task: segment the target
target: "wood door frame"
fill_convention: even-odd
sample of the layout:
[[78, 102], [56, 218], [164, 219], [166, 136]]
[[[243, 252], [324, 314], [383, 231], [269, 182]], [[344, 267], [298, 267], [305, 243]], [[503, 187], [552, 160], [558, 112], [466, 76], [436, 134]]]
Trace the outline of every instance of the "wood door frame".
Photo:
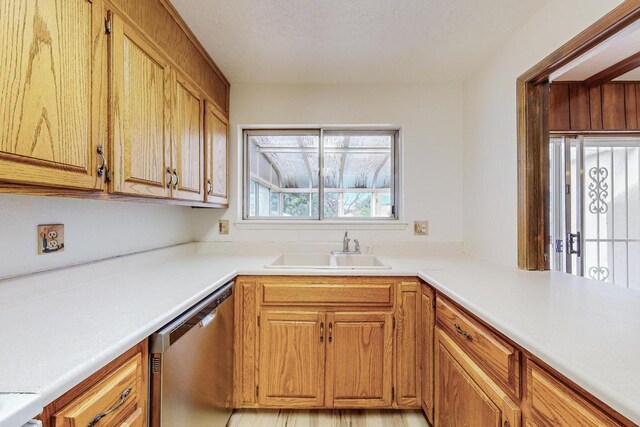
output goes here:
[[625, 0], [624, 2], [517, 78], [518, 200], [518, 267], [527, 270], [549, 270], [549, 239], [547, 230], [549, 222], [548, 175], [548, 78], [550, 74], [567, 64], [621, 30], [640, 19], [640, 0]]

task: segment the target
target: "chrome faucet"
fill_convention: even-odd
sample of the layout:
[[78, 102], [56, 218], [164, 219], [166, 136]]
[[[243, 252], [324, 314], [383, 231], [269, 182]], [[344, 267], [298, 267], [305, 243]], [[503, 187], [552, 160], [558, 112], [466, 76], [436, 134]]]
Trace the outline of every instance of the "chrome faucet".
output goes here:
[[348, 237], [348, 233], [346, 230], [344, 235], [343, 242], [343, 251], [344, 253], [348, 253], [349, 251], [349, 244], [350, 240]]
[[350, 240], [348, 236], [348, 232], [345, 232], [343, 239], [343, 246], [342, 251], [334, 251], [331, 253], [335, 255], [346, 254], [360, 254], [360, 244], [358, 239], [354, 239], [355, 248], [353, 252], [350, 249]]

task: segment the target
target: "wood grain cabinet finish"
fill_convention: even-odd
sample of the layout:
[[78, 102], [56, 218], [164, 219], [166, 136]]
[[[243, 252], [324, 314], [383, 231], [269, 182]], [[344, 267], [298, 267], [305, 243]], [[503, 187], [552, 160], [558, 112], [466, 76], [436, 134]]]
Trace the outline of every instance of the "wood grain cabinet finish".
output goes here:
[[451, 303], [443, 298], [438, 297], [436, 301], [436, 314], [437, 324], [451, 336], [488, 374], [516, 399], [520, 397], [521, 358], [521, 352], [515, 347], [498, 336], [490, 330], [460, 310]]
[[397, 284], [398, 293], [396, 313], [395, 349], [396, 353], [396, 385], [395, 399], [398, 406], [403, 407], [421, 407], [421, 401], [421, 333], [421, 284], [416, 280], [414, 281], [403, 281]]
[[53, 402], [46, 406], [40, 417], [45, 427], [67, 427], [86, 426], [99, 418], [94, 425], [105, 427], [139, 427], [146, 426], [147, 422], [148, 380], [148, 349], [146, 339], [121, 355], [107, 365]]
[[306, 312], [262, 311], [260, 329], [259, 383], [262, 387], [258, 392], [259, 404], [265, 406], [288, 407], [322, 407], [324, 402], [324, 383], [325, 347], [323, 335], [326, 323], [326, 314], [314, 311]]
[[204, 167], [204, 129], [203, 125], [204, 103], [203, 97], [198, 88], [179, 72], [175, 72], [173, 92], [172, 125], [173, 129], [172, 148], [172, 166], [174, 178], [172, 198], [186, 200], [204, 201], [205, 188], [203, 175]]
[[104, 31], [103, 0], [64, 0], [30, 1], [8, 0], [0, 2], [0, 128], [0, 182], [89, 190], [101, 190], [105, 181], [97, 172], [102, 159], [97, 151], [100, 144], [106, 149], [107, 138], [106, 116], [106, 49]]
[[338, 313], [327, 313], [327, 327], [326, 400], [326, 405], [334, 408], [345, 407], [390, 407], [392, 402], [392, 372], [393, 354], [392, 331], [392, 313]]
[[427, 284], [421, 284], [421, 328], [420, 332], [421, 342], [421, 405], [426, 416], [430, 423], [433, 423], [434, 393], [434, 338], [435, 316], [435, 292]]
[[353, 277], [311, 277], [273, 276], [259, 279], [261, 289], [261, 303], [265, 305], [301, 305], [342, 306], [346, 305], [363, 307], [370, 306], [392, 306], [394, 302], [395, 280], [388, 278]]
[[531, 360], [527, 360], [527, 377], [526, 400], [528, 408], [526, 422], [528, 426], [544, 427], [561, 426], [607, 427], [621, 425], [614, 421], [586, 400], [557, 379], [551, 374]]
[[436, 364], [435, 385], [435, 393], [436, 397], [434, 422], [435, 426], [473, 426], [516, 427], [520, 426], [521, 418], [520, 410], [516, 403], [469, 357], [458, 344], [440, 328], [436, 328], [436, 337], [435, 360]]
[[205, 186], [205, 201], [208, 203], [228, 206], [229, 201], [227, 173], [228, 175], [228, 120], [220, 110], [211, 101], [205, 101]]
[[115, 13], [110, 13], [112, 31], [110, 37], [111, 71], [111, 103], [110, 107], [112, 124], [112, 191], [121, 194], [161, 198], [168, 198], [171, 194], [172, 184], [175, 180], [171, 166], [171, 138], [170, 131], [171, 89], [171, 70], [168, 62], [156, 46], [131, 24]]

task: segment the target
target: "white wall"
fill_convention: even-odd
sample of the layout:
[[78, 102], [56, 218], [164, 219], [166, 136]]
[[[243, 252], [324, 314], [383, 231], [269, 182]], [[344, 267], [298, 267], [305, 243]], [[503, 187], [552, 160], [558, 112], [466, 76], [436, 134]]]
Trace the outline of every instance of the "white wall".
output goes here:
[[[125, 203], [113, 201], [103, 201], [9, 195], [0, 195], [0, 239], [2, 243], [0, 265], [0, 278], [54, 268], [180, 243], [193, 241], [193, 230], [191, 224], [191, 208], [143, 203]], [[37, 225], [63, 223], [65, 227], [65, 252], [37, 255]]]
[[[277, 242], [300, 241], [316, 242], [329, 241], [340, 242], [345, 226], [338, 229], [274, 230], [249, 230], [236, 228], [233, 223], [238, 220], [240, 199], [238, 159], [239, 125], [267, 125], [386, 124], [402, 126], [403, 136], [404, 166], [404, 221], [430, 220], [430, 237], [414, 237], [412, 226], [399, 230], [354, 230], [351, 236], [360, 239], [363, 244], [375, 241], [462, 242], [462, 84], [396, 85], [284, 85], [232, 84], [230, 120], [231, 132], [230, 185], [232, 196], [230, 210], [223, 212], [204, 210], [194, 210], [195, 233], [198, 239], [204, 241], [268, 241]], [[231, 220], [230, 236], [222, 236], [217, 233], [217, 222], [220, 217]]]
[[517, 264], [517, 203], [516, 78], [619, 4], [621, 0], [550, 0], [547, 4], [540, 10], [488, 59], [483, 67], [476, 71], [464, 86], [464, 247], [466, 252], [502, 263], [513, 265]]

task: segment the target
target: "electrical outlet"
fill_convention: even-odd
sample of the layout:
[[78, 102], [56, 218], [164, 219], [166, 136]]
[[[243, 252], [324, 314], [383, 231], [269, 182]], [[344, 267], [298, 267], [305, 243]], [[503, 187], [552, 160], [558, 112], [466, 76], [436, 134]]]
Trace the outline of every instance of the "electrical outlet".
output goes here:
[[228, 235], [229, 233], [229, 221], [227, 220], [219, 220], [219, 234]]
[[414, 221], [414, 235], [418, 235], [425, 236], [429, 234], [429, 230], [428, 221]]
[[38, 225], [37, 229], [38, 233], [38, 254], [46, 254], [64, 251], [64, 224], [49, 224], [47, 225]]

